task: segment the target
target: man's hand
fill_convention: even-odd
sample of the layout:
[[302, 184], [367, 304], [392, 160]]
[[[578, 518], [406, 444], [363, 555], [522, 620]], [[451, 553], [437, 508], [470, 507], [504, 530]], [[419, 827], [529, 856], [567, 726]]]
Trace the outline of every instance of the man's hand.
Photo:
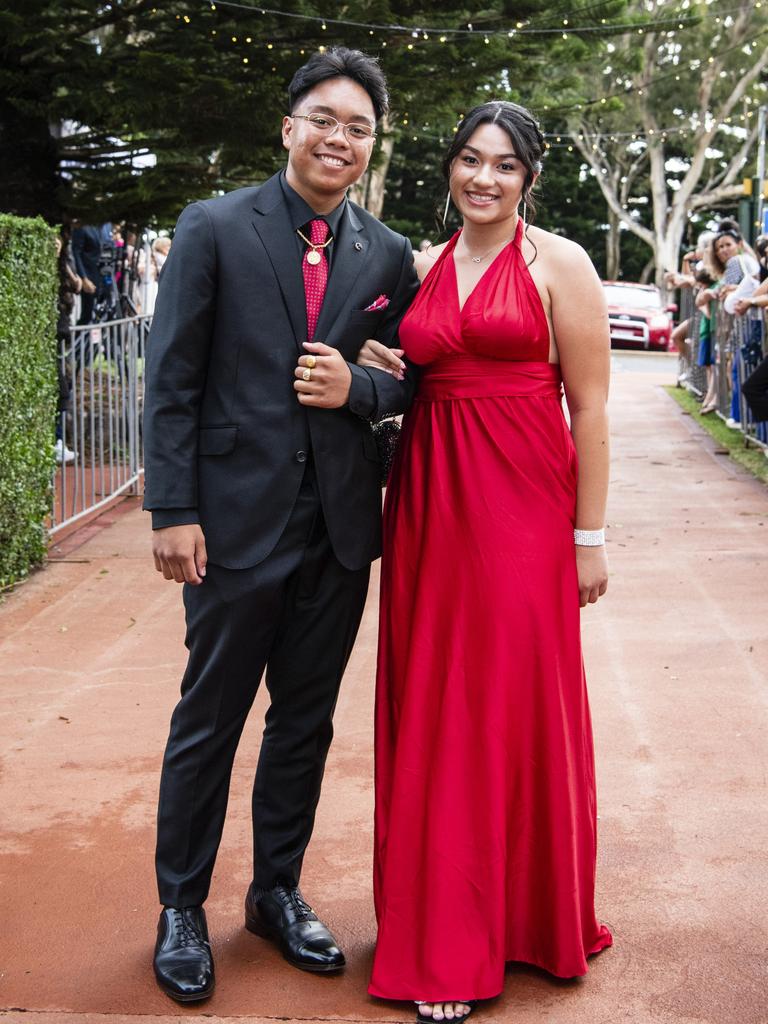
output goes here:
[[94, 294], [96, 291], [96, 285], [88, 278], [83, 276], [82, 281], [82, 291], [87, 294]]
[[752, 305], [751, 300], [744, 298], [736, 300], [734, 310], [737, 315], [744, 315]]
[[352, 375], [349, 367], [339, 351], [320, 342], [305, 342], [304, 347], [309, 354], [300, 357], [295, 372], [294, 388], [299, 402], [303, 405], [319, 408], [341, 408], [348, 402]]
[[153, 530], [153, 553], [156, 570], [162, 573], [165, 579], [197, 585], [201, 584], [206, 573], [207, 556], [204, 536], [201, 527], [196, 524], [190, 524]]

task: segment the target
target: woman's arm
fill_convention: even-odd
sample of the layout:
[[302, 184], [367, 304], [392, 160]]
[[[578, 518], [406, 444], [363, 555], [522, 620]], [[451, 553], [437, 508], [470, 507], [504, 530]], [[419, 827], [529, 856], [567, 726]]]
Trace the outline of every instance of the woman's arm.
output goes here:
[[735, 305], [735, 312], [740, 315], [746, 313], [749, 308], [764, 308], [768, 306], [768, 278], [760, 284], [751, 297], [739, 299]]
[[727, 294], [735, 289], [744, 276], [743, 262], [743, 256], [736, 255], [732, 257], [727, 261], [719, 291], [719, 297], [722, 298]]
[[[560, 241], [552, 247], [547, 276], [551, 301], [553, 330], [560, 361], [571, 423], [571, 429], [579, 464], [575, 527], [580, 530], [594, 531], [604, 528], [609, 474], [609, 446], [607, 405], [610, 371], [610, 340], [607, 310], [602, 285], [586, 253], [576, 244]], [[594, 547], [576, 546], [581, 606], [594, 602], [606, 591], [608, 570], [604, 545]]]
[[716, 290], [711, 288], [702, 288], [697, 294], [695, 298], [695, 304], [697, 308], [705, 310], [709, 308], [709, 303], [717, 299], [718, 295]]

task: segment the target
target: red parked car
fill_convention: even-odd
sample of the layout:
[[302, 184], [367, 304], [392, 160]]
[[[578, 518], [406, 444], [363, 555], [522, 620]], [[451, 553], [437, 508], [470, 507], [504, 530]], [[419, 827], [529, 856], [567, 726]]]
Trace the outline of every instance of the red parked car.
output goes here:
[[670, 314], [676, 311], [676, 306], [663, 306], [660, 290], [656, 286], [622, 282], [603, 282], [608, 306], [611, 343], [612, 347], [653, 349], [667, 351], [671, 346], [672, 320]]

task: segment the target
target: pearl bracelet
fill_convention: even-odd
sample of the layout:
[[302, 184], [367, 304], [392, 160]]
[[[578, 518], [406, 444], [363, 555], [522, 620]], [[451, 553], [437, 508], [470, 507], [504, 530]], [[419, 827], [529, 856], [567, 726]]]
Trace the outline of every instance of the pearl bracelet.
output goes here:
[[586, 530], [574, 529], [574, 541], [575, 545], [593, 547], [605, 545], [605, 530], [602, 528], [598, 530]]

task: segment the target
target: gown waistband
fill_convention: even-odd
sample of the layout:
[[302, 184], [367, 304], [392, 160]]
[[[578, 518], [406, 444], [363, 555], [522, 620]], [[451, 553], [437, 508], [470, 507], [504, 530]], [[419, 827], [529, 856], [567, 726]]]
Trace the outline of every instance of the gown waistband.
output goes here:
[[469, 356], [451, 356], [436, 361], [423, 370], [415, 400], [431, 401], [470, 398], [497, 397], [562, 397], [562, 378], [559, 365], [542, 362], [499, 360]]

